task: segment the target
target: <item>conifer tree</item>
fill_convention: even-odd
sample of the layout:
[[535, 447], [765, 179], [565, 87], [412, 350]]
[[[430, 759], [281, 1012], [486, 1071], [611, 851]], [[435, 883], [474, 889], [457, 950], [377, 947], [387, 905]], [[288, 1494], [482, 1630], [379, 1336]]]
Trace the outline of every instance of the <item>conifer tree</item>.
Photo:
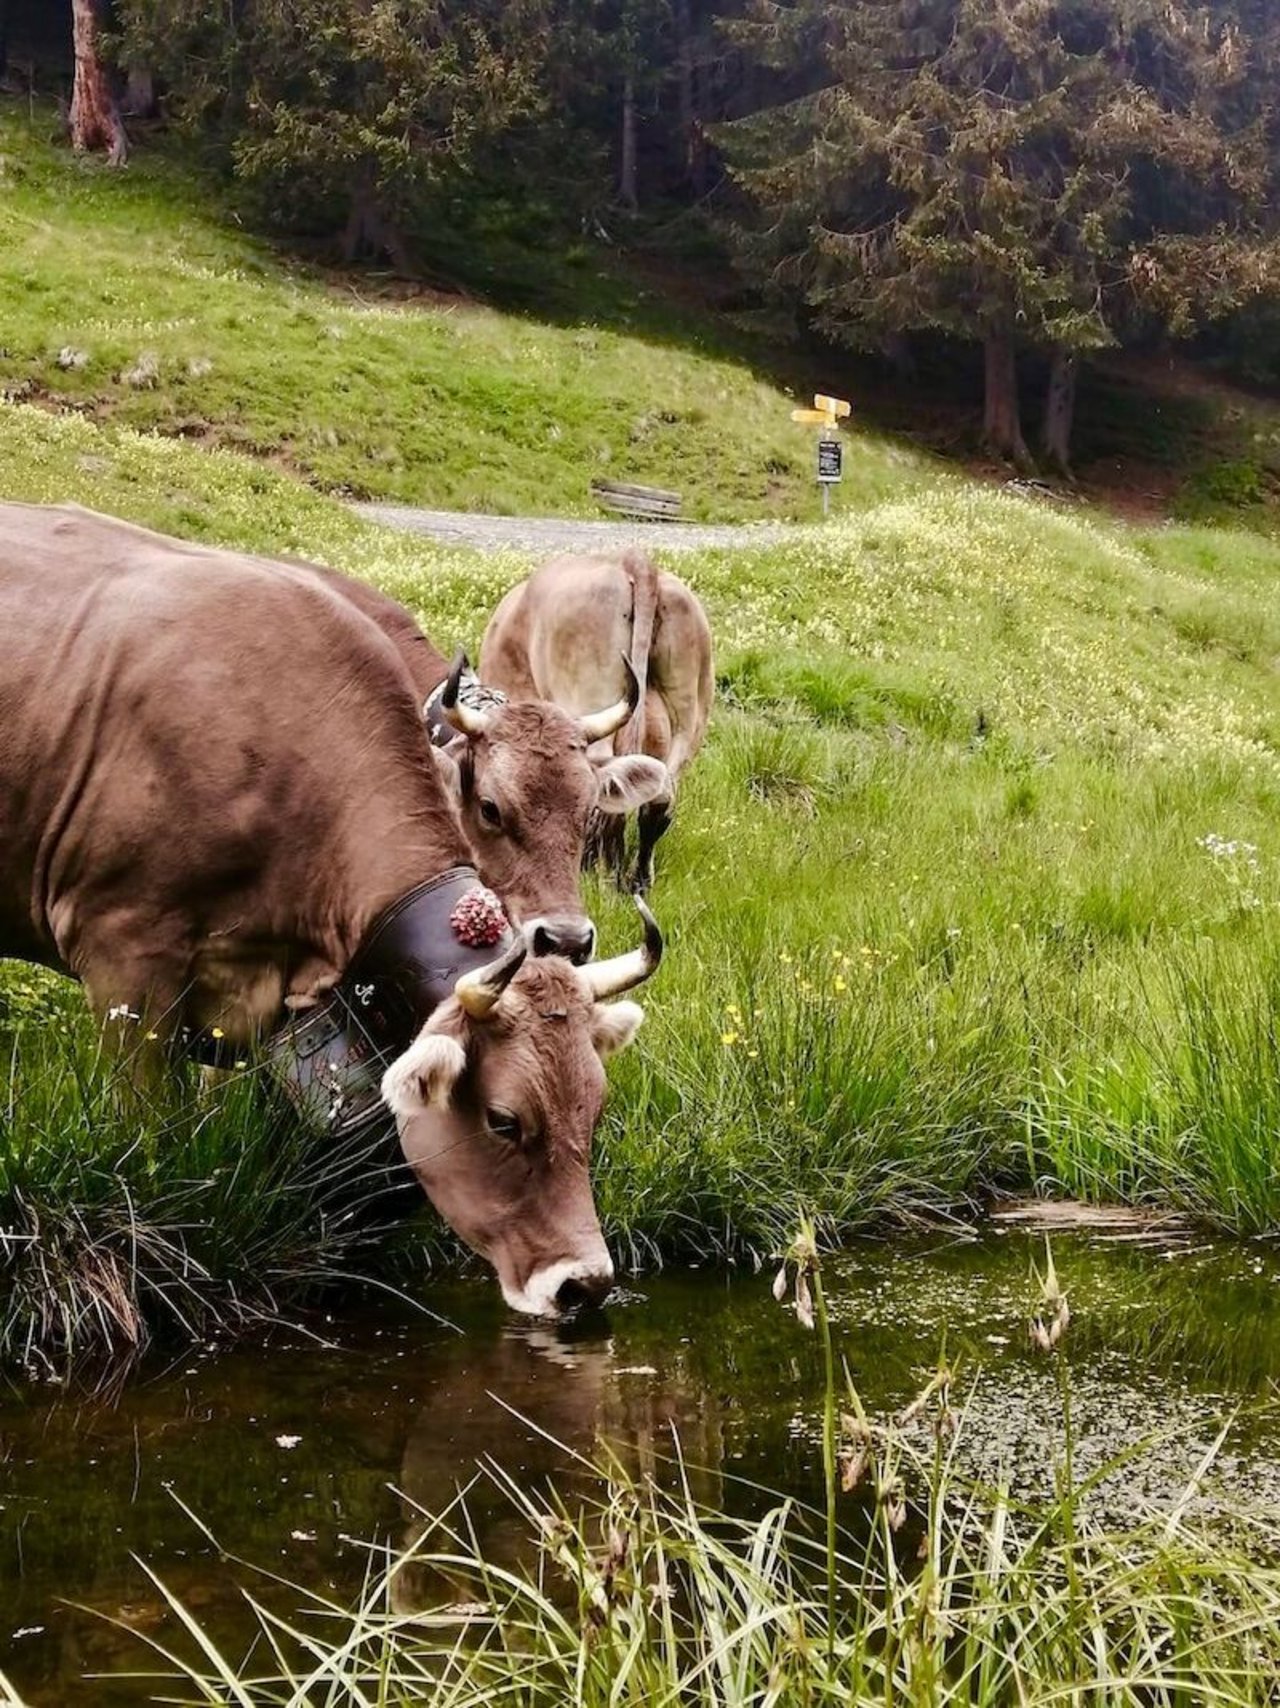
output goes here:
[[169, 87], [171, 107], [190, 123], [222, 136], [237, 175], [258, 186], [283, 224], [299, 206], [332, 218], [346, 259], [386, 257], [402, 269], [411, 266], [405, 232], [423, 191], [443, 174], [463, 169], [476, 145], [537, 106], [545, 20], [544, 0], [234, 0], [225, 8], [210, 8], [199, 0], [120, 0], [125, 51], [158, 71]]
[[1025, 466], [1031, 462], [1019, 415], [1018, 354], [1034, 346], [1051, 360], [1042, 449], [1052, 463], [1067, 466], [1077, 358], [1117, 340], [1139, 319], [1157, 319], [1177, 332], [1276, 281], [1276, 251], [1265, 230], [1269, 169], [1264, 129], [1267, 44], [1246, 32], [1236, 7], [1207, 10], [1189, 0], [755, 0], [745, 20], [725, 27], [773, 78], [772, 97], [760, 111], [718, 133], [732, 172], [761, 216], [741, 233], [744, 259], [811, 307], [820, 329], [861, 342], [931, 327], [981, 341], [985, 356], [984, 440], [991, 452]]

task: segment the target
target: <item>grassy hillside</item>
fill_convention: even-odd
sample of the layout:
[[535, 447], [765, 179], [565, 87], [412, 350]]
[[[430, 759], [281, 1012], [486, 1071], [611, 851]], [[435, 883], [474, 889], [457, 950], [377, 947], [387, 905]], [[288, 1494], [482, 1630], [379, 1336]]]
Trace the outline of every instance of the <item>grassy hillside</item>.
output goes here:
[[[1134, 528], [976, 484], [859, 437], [842, 518], [772, 546], [680, 558], [714, 624], [720, 696], [707, 749], [688, 776], [653, 898], [671, 942], [640, 1045], [618, 1062], [596, 1175], [611, 1236], [624, 1254], [767, 1248], [809, 1207], [832, 1235], [882, 1216], [963, 1207], [1003, 1185], [1177, 1204], [1235, 1230], [1280, 1230], [1280, 549], [1259, 535], [1184, 527]], [[183, 535], [318, 558], [369, 578], [409, 604], [441, 646], [475, 645], [498, 596], [529, 567], [517, 554], [467, 555], [371, 526], [319, 488], [322, 481], [428, 499], [581, 509], [592, 444], [631, 445], [628, 421], [679, 385], [689, 407], [646, 442], [657, 461], [627, 472], [674, 480], [712, 511], [712, 486], [695, 472], [766, 443], [744, 411], [755, 398], [773, 423], [787, 402], [736, 364], [640, 333], [583, 331], [456, 306], [367, 311], [191, 208], [178, 171], [153, 158], [119, 176], [36, 147], [9, 116], [0, 210], [14, 236], [0, 264], [27, 284], [11, 295], [5, 362], [32, 399], [0, 405], [0, 494], [82, 501]], [[344, 1213], [365, 1195], [372, 1163], [279, 1144], [240, 1089], [223, 1108], [163, 1116], [149, 1143], [114, 1117], [76, 993], [16, 967], [0, 980], [0, 1227], [24, 1236], [3, 1242], [0, 1341], [16, 1352], [35, 1344], [112, 1337], [137, 1317], [192, 1327], [207, 1304], [223, 1315], [320, 1274], [386, 1260], [387, 1241], [361, 1242]], [[560, 441], [504, 433], [504, 462], [486, 461], [479, 400], [501, 384], [523, 423], [552, 395]], [[589, 898], [611, 950], [634, 935], [630, 908], [592, 879]], [[210, 445], [239, 427], [259, 450], [284, 442], [290, 454], [249, 456]], [[216, 432], [158, 434], [186, 402]], [[417, 1226], [396, 1257], [416, 1264], [442, 1245]], [[158, 383], [132, 386], [119, 374], [152, 348]], [[741, 410], [696, 404], [718, 383]], [[87, 351], [85, 367], [57, 367], [63, 344]], [[421, 386], [453, 413], [417, 411]], [[57, 387], [86, 408], [51, 409]]]
[[[679, 489], [691, 516], [737, 518], [815, 514], [811, 432], [789, 422], [793, 400], [735, 356], [705, 344], [706, 327], [678, 326], [649, 292], [612, 275], [601, 252], [583, 246], [565, 258], [562, 323], [539, 322], [439, 293], [380, 295], [378, 281], [355, 284], [291, 264], [242, 233], [210, 184], [200, 188], [186, 163], [142, 151], [123, 174], [47, 145], [52, 119], [0, 105], [1, 290], [5, 304], [0, 392], [112, 422], [254, 453], [329, 489], [426, 505], [519, 513], [590, 514], [592, 476], [628, 479]], [[856, 434], [850, 450], [850, 496], [867, 497], [900, 484], [921, 461], [875, 436]]]

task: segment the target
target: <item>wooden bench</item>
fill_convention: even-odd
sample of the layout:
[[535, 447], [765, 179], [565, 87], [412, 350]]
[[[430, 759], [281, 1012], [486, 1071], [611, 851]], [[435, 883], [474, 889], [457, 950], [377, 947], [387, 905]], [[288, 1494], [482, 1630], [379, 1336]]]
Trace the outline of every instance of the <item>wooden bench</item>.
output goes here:
[[651, 487], [621, 482], [594, 480], [591, 484], [591, 494], [602, 507], [628, 516], [656, 521], [676, 521], [680, 520], [681, 496], [677, 493]]

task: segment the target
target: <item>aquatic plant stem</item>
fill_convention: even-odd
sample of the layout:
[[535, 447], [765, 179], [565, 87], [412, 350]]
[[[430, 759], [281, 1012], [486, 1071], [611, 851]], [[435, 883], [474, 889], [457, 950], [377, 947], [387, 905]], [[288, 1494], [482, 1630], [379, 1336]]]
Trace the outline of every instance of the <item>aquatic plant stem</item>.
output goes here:
[[1074, 1608], [1081, 1608], [1082, 1601], [1077, 1554], [1078, 1540], [1075, 1506], [1076, 1494], [1070, 1375], [1062, 1349], [1056, 1347], [1052, 1353], [1055, 1382], [1060, 1400], [1064, 1443], [1062, 1463], [1058, 1475], [1058, 1508], [1065, 1547], [1064, 1551], [1069, 1597]]
[[813, 1292], [816, 1318], [823, 1349], [824, 1377], [823, 1452], [826, 1528], [827, 1655], [830, 1661], [835, 1643], [836, 1567], [836, 1507], [837, 1489], [836, 1466], [836, 1410], [834, 1353], [820, 1267], [815, 1254], [813, 1270]]

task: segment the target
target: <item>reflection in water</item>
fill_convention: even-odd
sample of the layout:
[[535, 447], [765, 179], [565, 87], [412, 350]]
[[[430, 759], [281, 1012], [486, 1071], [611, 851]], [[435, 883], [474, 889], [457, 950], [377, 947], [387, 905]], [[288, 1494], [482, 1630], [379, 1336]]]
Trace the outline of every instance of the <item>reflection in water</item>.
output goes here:
[[[658, 1275], [602, 1318], [557, 1330], [512, 1321], [486, 1282], [432, 1288], [429, 1304], [467, 1332], [457, 1334], [384, 1302], [317, 1326], [338, 1344], [282, 1343], [188, 1356], [177, 1367], [128, 1384], [112, 1403], [37, 1389], [0, 1403], [0, 1666], [37, 1704], [134, 1704], [150, 1699], [149, 1686], [82, 1675], [150, 1664], [135, 1638], [65, 1604], [78, 1601], [138, 1630], [178, 1641], [155, 1589], [129, 1558], [142, 1555], [236, 1657], [250, 1635], [238, 1587], [248, 1575], [221, 1559], [218, 1547], [345, 1602], [360, 1592], [372, 1545], [398, 1548], [470, 1483], [469, 1517], [489, 1558], [508, 1561], [529, 1543], [509, 1505], [475, 1469], [488, 1458], [530, 1492], [554, 1485], [567, 1504], [590, 1487], [588, 1460], [607, 1444], [630, 1470], [673, 1485], [673, 1431], [698, 1499], [738, 1512], [758, 1508], [757, 1484], [813, 1499], [820, 1493], [820, 1349], [770, 1297], [768, 1276]], [[1073, 1305], [1070, 1353], [1083, 1465], [1170, 1422], [1177, 1447], [1146, 1456], [1126, 1481], [1125, 1496], [1165, 1502], [1232, 1401], [1266, 1395], [1280, 1369], [1279, 1263], [1261, 1247], [1137, 1249], [1056, 1238], [1054, 1252]], [[890, 1411], [914, 1394], [943, 1342], [971, 1399], [966, 1448], [975, 1475], [1009, 1474], [1024, 1493], [1048, 1473], [1056, 1411], [1051, 1373], [1025, 1346], [1030, 1260], [1039, 1242], [1015, 1233], [977, 1243], [861, 1245], [827, 1267], [828, 1290], [839, 1346], [869, 1407]], [[1263, 1416], [1238, 1429], [1220, 1474], [1235, 1498], [1272, 1501], [1277, 1489], [1275, 1422]], [[394, 1587], [399, 1606], [418, 1606], [435, 1588], [407, 1571]], [[287, 1614], [294, 1605], [288, 1590], [255, 1580], [254, 1591]], [[175, 1496], [209, 1526], [217, 1544], [192, 1523]]]
[[[700, 1384], [678, 1356], [661, 1372], [654, 1364], [627, 1363], [599, 1317], [578, 1329], [513, 1323], [482, 1349], [453, 1347], [429, 1399], [414, 1419], [406, 1444], [398, 1486], [406, 1518], [400, 1546], [416, 1544], [459, 1494], [459, 1464], [440, 1453], [441, 1437], [466, 1443], [466, 1473], [492, 1464], [526, 1493], [539, 1496], [555, 1491], [566, 1503], [603, 1489], [593, 1467], [604, 1449], [633, 1477], [651, 1477], [662, 1485], [675, 1483], [677, 1436], [695, 1498], [719, 1503], [723, 1492], [719, 1469], [724, 1452], [720, 1410], [714, 1391]], [[492, 1480], [480, 1473], [466, 1476], [469, 1520], [483, 1532], [488, 1556], [508, 1563], [531, 1556], [528, 1528]], [[440, 1590], [410, 1562], [392, 1581], [392, 1599], [397, 1612], [416, 1611], [430, 1604]]]

